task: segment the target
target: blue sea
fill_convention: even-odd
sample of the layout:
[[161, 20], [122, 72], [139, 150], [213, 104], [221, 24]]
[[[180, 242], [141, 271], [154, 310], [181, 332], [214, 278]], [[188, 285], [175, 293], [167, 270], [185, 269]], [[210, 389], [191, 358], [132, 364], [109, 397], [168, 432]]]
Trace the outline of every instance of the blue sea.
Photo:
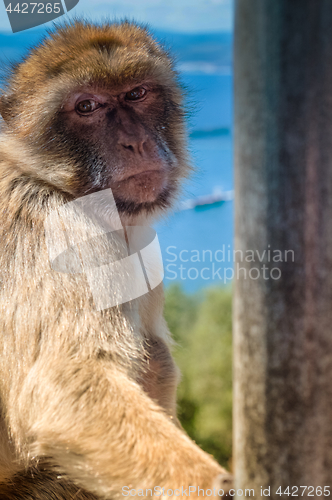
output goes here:
[[[223, 285], [231, 280], [233, 237], [233, 200], [211, 205], [175, 212], [167, 219], [157, 224], [156, 228], [162, 251], [165, 272], [164, 283], [167, 286], [175, 282], [180, 282], [186, 291], [193, 292], [208, 285]], [[226, 190], [233, 190], [232, 110], [232, 76], [230, 71], [225, 70], [216, 74], [182, 73], [182, 79], [188, 89], [192, 89], [190, 96], [195, 96], [197, 112], [190, 119], [190, 129], [197, 132], [190, 140], [190, 148], [196, 172], [185, 185], [181, 199], [190, 199], [200, 196], [211, 194], [216, 187]]]

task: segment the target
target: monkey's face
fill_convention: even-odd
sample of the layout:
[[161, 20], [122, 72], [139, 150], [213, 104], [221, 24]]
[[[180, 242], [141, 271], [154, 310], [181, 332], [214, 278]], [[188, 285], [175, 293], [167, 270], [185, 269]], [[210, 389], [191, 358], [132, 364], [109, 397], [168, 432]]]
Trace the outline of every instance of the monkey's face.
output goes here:
[[178, 190], [179, 182], [188, 172], [181, 90], [178, 85], [176, 72], [168, 55], [143, 28], [127, 22], [95, 26], [82, 21], [58, 29], [32, 51], [24, 61], [15, 67], [6, 92], [0, 99], [0, 111], [12, 135], [17, 136], [28, 148], [32, 160], [22, 162], [21, 168], [28, 174], [75, 198], [104, 189], [111, 188], [120, 214], [131, 217], [157, 212], [169, 206]]
[[80, 166], [80, 177], [86, 193], [102, 189], [111, 188], [120, 212], [135, 214], [143, 210], [150, 210], [168, 205], [174, 191], [179, 168], [176, 156], [168, 144], [169, 123], [167, 123], [167, 99], [160, 86], [150, 81], [143, 81], [138, 84], [133, 83], [113, 88], [86, 87], [72, 93], [67, 98], [58, 116], [56, 127], [62, 135], [74, 145], [80, 144], [77, 156], [78, 162], [84, 161]]

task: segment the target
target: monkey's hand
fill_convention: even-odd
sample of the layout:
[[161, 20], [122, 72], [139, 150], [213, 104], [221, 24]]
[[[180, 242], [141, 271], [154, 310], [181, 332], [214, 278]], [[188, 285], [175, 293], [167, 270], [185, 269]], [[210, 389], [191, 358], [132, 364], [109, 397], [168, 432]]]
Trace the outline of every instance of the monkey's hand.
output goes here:
[[18, 397], [19, 411], [9, 413], [11, 427], [15, 435], [32, 456], [48, 456], [58, 466], [59, 470], [78, 485], [104, 498], [122, 498], [132, 489], [145, 491], [157, 487], [174, 490], [194, 486], [206, 489], [212, 488], [217, 477], [228, 473], [204, 452], [180, 429], [176, 426], [157, 404], [152, 401], [136, 383], [127, 377], [125, 373], [101, 360], [91, 359], [81, 360], [60, 356], [60, 358], [37, 361], [27, 377]]

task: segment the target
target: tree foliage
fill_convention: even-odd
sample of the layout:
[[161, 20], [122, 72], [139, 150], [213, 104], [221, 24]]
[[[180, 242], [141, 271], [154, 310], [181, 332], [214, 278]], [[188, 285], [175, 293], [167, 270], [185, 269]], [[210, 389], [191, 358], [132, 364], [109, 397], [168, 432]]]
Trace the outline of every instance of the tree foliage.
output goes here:
[[192, 295], [186, 294], [177, 283], [166, 289], [165, 316], [176, 343], [173, 354], [182, 373], [182, 379], [178, 389], [178, 414], [182, 425], [187, 432], [204, 450], [213, 455], [222, 465], [229, 465], [232, 452], [232, 330], [231, 307], [231, 290], [227, 288], [209, 288], [200, 294]]

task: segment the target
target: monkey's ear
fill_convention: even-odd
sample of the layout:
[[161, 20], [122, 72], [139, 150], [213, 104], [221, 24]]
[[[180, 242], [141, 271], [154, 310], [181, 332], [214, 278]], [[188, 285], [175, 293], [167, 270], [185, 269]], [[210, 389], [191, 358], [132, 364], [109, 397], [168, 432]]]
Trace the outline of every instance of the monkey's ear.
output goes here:
[[9, 122], [10, 119], [12, 115], [12, 108], [13, 100], [12, 96], [4, 94], [0, 96], [0, 114], [4, 120], [5, 122]]

